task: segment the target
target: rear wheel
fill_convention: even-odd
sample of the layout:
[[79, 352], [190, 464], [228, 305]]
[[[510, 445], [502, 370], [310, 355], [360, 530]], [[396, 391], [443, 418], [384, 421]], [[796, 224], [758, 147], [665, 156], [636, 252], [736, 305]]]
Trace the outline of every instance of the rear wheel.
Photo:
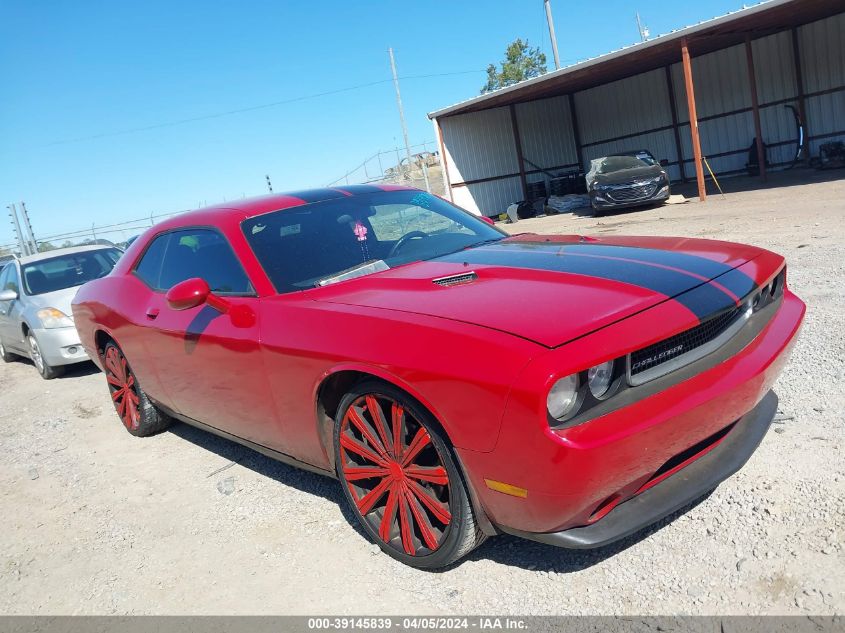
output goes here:
[[379, 381], [366, 381], [345, 396], [339, 406], [334, 435], [337, 474], [352, 510], [370, 537], [388, 554], [404, 563], [418, 568], [431, 569], [447, 566], [460, 559], [484, 540], [477, 525], [464, 483], [445, 438], [441, 435], [431, 414], [400, 390]]
[[64, 374], [64, 366], [51, 366], [44, 358], [38, 342], [34, 334], [28, 333], [27, 340], [30, 352], [30, 357], [39, 373], [45, 380], [51, 380]]
[[109, 342], [105, 347], [103, 358], [106, 377], [112, 399], [116, 410], [127, 431], [136, 436], [149, 436], [165, 430], [171, 423], [171, 418], [156, 408], [149, 399], [142, 389], [122, 352], [115, 343]]

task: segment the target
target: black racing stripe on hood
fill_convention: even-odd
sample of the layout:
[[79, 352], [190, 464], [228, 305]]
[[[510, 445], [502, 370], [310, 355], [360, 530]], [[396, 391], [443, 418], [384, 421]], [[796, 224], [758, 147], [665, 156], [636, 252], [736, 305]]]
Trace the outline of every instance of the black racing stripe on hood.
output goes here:
[[564, 252], [582, 253], [586, 255], [602, 256], [631, 259], [646, 263], [672, 267], [711, 279], [732, 270], [728, 265], [705, 258], [680, 252], [639, 247], [605, 245], [601, 244], [568, 244], [563, 246]]
[[[679, 271], [634, 261], [626, 262], [598, 257], [565, 256], [567, 247], [555, 246], [549, 244], [537, 245], [527, 244], [503, 243], [499, 246], [472, 248], [434, 259], [438, 261], [530, 269], [585, 275], [634, 285], [648, 289], [674, 299], [685, 306], [701, 320], [720, 310], [736, 305], [734, 299], [716, 286]], [[618, 252], [613, 252], [616, 257], [623, 256]]]
[[717, 282], [740, 299], [749, 294], [756, 286], [754, 280], [743, 272], [726, 264], [703, 257], [681, 252], [640, 247], [618, 246], [595, 244], [573, 244], [563, 246], [564, 250], [587, 255], [614, 257], [636, 260], [646, 263], [672, 267], [712, 280], [718, 278]]
[[742, 299], [752, 292], [757, 286], [756, 282], [745, 273], [737, 269], [732, 269], [727, 272], [719, 276], [715, 281], [734, 293], [738, 298]]

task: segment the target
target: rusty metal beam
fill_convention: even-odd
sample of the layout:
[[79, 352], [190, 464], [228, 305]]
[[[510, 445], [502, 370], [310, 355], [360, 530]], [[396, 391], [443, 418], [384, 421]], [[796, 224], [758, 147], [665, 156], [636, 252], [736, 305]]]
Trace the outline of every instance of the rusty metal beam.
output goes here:
[[576, 109], [574, 94], [570, 93], [568, 98], [573, 137], [575, 143], [576, 155], [579, 166], [579, 171], [586, 170], [583, 159], [583, 149]]
[[745, 42], [746, 53], [753, 118], [755, 128], [756, 144], [759, 168], [759, 174], [763, 182], [767, 180], [765, 160], [766, 160], [762, 136], [762, 129], [759, 110], [759, 106], [756, 77], [754, 66], [752, 46], [750, 36], [747, 35]]
[[801, 60], [799, 36], [797, 28], [793, 27], [791, 31], [792, 39], [793, 56], [796, 80], [796, 85], [798, 97], [798, 108], [800, 119], [804, 126], [804, 151], [803, 160], [806, 164], [809, 155], [808, 136], [809, 128], [806, 116], [806, 107], [805, 103], [806, 99], [804, 88], [803, 73]]
[[706, 190], [704, 178], [703, 168], [694, 91], [694, 87], [689, 50], [686, 38], [683, 38], [681, 48], [682, 60], [689, 115], [691, 137], [699, 199], [702, 202], [706, 201]]
[[678, 125], [677, 110], [671, 73], [671, 67], [666, 65], [665, 71], [668, 94], [672, 119], [672, 127], [675, 139], [677, 159], [681, 181], [686, 183], [686, 177], [684, 167], [683, 152]]
[[450, 201], [454, 202], [454, 198], [451, 184], [448, 172], [448, 167], [444, 141], [443, 138], [442, 130], [439, 119], [434, 119], [433, 121], [435, 130], [436, 138], [439, 147], [440, 155], [441, 170], [445, 192], [448, 196]]
[[523, 200], [528, 200], [528, 188], [520, 135], [515, 107], [512, 103], [509, 107], [513, 134], [518, 164], [520, 180], [523, 196]]

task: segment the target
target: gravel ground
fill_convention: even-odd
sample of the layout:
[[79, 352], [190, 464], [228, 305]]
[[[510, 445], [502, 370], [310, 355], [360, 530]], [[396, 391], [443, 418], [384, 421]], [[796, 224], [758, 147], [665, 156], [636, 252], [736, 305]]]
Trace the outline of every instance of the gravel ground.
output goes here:
[[[845, 463], [842, 450], [845, 264], [845, 181], [797, 184], [811, 173], [780, 177], [793, 186], [734, 193], [708, 201], [621, 214], [598, 220], [569, 215], [522, 221], [508, 229], [552, 233], [687, 235], [749, 242], [783, 253], [789, 261], [791, 286], [810, 306], [804, 329], [791, 361], [775, 388], [781, 399], [776, 423], [746, 467], [697, 504], [652, 529], [615, 546], [588, 553], [561, 550], [508, 537], [491, 538], [460, 565], [438, 574], [409, 569], [380, 553], [349, 523], [336, 482], [282, 465], [236, 445], [183, 425], [153, 438], [136, 440], [124, 431], [112, 409], [102, 375], [87, 363], [61, 379], [44, 383], [27, 361], [0, 366], [0, 557], [0, 613], [9, 614], [489, 613], [508, 614], [821, 614], [845, 613]], [[724, 183], [736, 189], [742, 180]]]

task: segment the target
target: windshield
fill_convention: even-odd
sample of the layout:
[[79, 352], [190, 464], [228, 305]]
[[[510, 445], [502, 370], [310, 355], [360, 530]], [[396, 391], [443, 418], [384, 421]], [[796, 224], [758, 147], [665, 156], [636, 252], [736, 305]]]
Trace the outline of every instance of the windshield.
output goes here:
[[414, 261], [434, 258], [484, 242], [501, 239], [506, 235], [477, 217], [450, 204], [437, 196], [414, 190], [402, 190], [359, 195], [325, 201], [273, 212], [248, 219], [242, 223], [243, 232], [264, 269], [279, 293], [311, 288], [381, 271]]
[[652, 166], [656, 164], [655, 159], [646, 152], [631, 155], [611, 156], [601, 159], [597, 173], [604, 174], [630, 169], [646, 167]]
[[63, 255], [22, 265], [24, 289], [28, 295], [39, 295], [81, 285], [89, 281], [107, 275], [113, 268], [122, 253], [116, 249], [99, 249]]

